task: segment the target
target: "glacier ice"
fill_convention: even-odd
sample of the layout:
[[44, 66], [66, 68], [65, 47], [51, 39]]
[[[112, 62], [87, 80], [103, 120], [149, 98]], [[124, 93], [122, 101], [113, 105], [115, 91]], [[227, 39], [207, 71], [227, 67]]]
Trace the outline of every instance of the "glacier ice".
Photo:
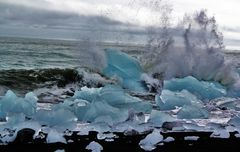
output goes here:
[[227, 92], [226, 93], [226, 88], [220, 84], [216, 82], [206, 81], [200, 81], [195, 78], [191, 76], [187, 76], [189, 77], [181, 78], [177, 78], [165, 81], [164, 82], [164, 89], [170, 90], [173, 91], [179, 91], [186, 90], [195, 95], [200, 99], [208, 99], [210, 100], [215, 98], [220, 97], [226, 96]]
[[163, 137], [160, 133], [159, 131], [155, 130], [150, 134], [148, 135], [142, 140], [141, 140], [139, 144], [141, 148], [145, 150], [146, 151], [151, 151], [155, 149], [157, 144], [161, 142], [162, 140], [163, 142]]
[[193, 105], [184, 105], [179, 111], [177, 114], [177, 118], [182, 119], [207, 119], [209, 116], [209, 112], [202, 107]]
[[185, 90], [183, 90], [179, 92], [175, 92], [168, 90], [163, 90], [161, 95], [156, 95], [155, 99], [157, 104], [161, 110], [171, 110], [176, 108], [177, 107], [181, 107], [185, 105], [200, 104], [201, 104], [201, 101], [197, 99], [198, 98], [189, 92]]
[[122, 86], [127, 89], [134, 91], [137, 91], [144, 92], [148, 90], [141, 80], [141, 75], [143, 74], [143, 70], [137, 60], [122, 52], [118, 50], [112, 49], [106, 49], [105, 52], [106, 52], [107, 60], [107, 66], [104, 68], [103, 73], [105, 76], [110, 77], [117, 77], [117, 78]]

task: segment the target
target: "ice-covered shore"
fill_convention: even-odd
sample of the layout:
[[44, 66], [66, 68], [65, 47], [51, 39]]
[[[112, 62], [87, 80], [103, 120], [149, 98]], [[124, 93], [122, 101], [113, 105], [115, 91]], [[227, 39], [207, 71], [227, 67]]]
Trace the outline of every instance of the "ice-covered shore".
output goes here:
[[[100, 87], [90, 87], [84, 86], [75, 91], [72, 97], [68, 97], [61, 103], [55, 104], [39, 103], [37, 97], [31, 92], [26, 94], [25, 97], [19, 97], [10, 91], [0, 98], [0, 116], [1, 120], [0, 131], [0, 139], [2, 143], [7, 143], [12, 142], [16, 139], [18, 131], [27, 128], [33, 129], [35, 132], [33, 138], [37, 139], [40, 138], [42, 133], [47, 134], [46, 141], [48, 143], [60, 142], [64, 143], [68, 142], [63, 136], [75, 130], [80, 135], [86, 135], [91, 131], [98, 131], [98, 139], [114, 140], [115, 137], [114, 132], [120, 132], [126, 134], [138, 134], [151, 132], [146, 138], [140, 141], [139, 146], [146, 150], [153, 150], [157, 144], [170, 139], [163, 139], [160, 132], [189, 131], [200, 131], [213, 132], [212, 137], [223, 138], [229, 138], [229, 132], [239, 131], [240, 122], [239, 113], [239, 98], [235, 95], [239, 93], [229, 87], [214, 81], [201, 81], [191, 76], [180, 78], [175, 78], [163, 81], [147, 75], [136, 60], [124, 53], [116, 50], [106, 50], [107, 56], [107, 65], [103, 70], [102, 74], [109, 79], [104, 80], [104, 86]], [[101, 147], [94, 142], [89, 148], [95, 145], [101, 150]], [[190, 137], [186, 140], [194, 140], [198, 138]], [[151, 93], [148, 91], [153, 91], [157, 87], [156, 91]], [[149, 96], [156, 96], [153, 98], [147, 96]]]

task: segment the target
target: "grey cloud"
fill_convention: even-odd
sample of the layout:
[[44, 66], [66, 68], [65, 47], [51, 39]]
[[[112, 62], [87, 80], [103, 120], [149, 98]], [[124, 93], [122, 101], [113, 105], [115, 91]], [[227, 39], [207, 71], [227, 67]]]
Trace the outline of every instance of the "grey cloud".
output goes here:
[[[39, 9], [31, 7], [21, 6], [22, 5], [6, 4], [0, 2], [0, 36], [14, 36], [27, 37], [48, 38], [75, 39], [79, 39], [90, 38], [94, 40], [104, 40], [111, 41], [120, 40], [125, 40], [131, 37], [131, 39], [142, 39], [142, 35], [146, 34], [144, 29], [142, 28], [120, 22], [106, 17], [99, 14], [99, 16], [87, 16], [70, 13]], [[129, 42], [129, 40], [126, 41]]]
[[43, 10], [39, 9], [35, 9], [16, 5], [2, 4], [0, 6], [0, 23], [3, 24], [12, 26], [13, 25], [24, 26], [28, 26], [42, 28], [53, 28], [51, 29], [58, 28], [68, 29], [75, 30], [73, 29], [80, 30], [78, 29], [90, 30], [94, 30], [98, 29], [103, 30], [120, 29], [125, 26], [123, 23], [116, 21], [100, 15], [101, 16], [86, 16], [70, 13]]

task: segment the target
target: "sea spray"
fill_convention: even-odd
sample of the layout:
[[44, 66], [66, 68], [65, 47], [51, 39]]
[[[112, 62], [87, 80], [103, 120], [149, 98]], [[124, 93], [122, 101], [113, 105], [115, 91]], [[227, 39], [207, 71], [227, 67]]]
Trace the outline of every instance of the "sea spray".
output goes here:
[[170, 79], [176, 77], [182, 78], [188, 76], [193, 76], [200, 80], [212, 80], [220, 82], [225, 85], [230, 86], [237, 82], [238, 76], [233, 67], [231, 63], [227, 62], [224, 57], [223, 51], [224, 47], [222, 34], [218, 30], [217, 25], [214, 17], [208, 17], [205, 10], [201, 10], [203, 11], [198, 12], [191, 16], [185, 16], [183, 20], [178, 27], [176, 27], [175, 31], [179, 31], [181, 33], [180, 37], [172, 36], [173, 40], [159, 47], [153, 51], [151, 50], [146, 51], [146, 55], [143, 56], [146, 63], [153, 63], [146, 69], [150, 74], [159, 73], [164, 75], [164, 79]]
[[106, 66], [106, 57], [105, 53], [100, 44], [97, 43], [99, 42], [94, 41], [90, 41], [92, 40], [87, 38], [82, 42], [79, 45], [80, 61], [80, 65], [81, 65], [96, 71], [98, 72], [102, 72], [102, 71]]

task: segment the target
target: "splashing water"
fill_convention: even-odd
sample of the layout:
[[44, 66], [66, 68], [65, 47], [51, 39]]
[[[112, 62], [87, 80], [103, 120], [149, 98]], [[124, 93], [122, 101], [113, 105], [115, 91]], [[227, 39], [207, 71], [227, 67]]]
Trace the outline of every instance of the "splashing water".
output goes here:
[[[182, 22], [177, 29], [181, 34], [181, 38], [175, 38], [174, 40], [180, 40], [182, 45], [179, 46], [177, 41], [168, 41], [160, 46], [154, 51], [147, 52], [147, 54], [145, 58], [145, 62], [151, 61], [149, 62], [151, 63], [148, 67], [147, 71], [152, 74], [155, 73], [159, 73], [163, 74], [165, 79], [169, 79], [175, 77], [183, 77], [191, 75], [195, 77], [200, 80], [212, 80], [220, 82], [225, 85], [232, 85], [237, 82], [239, 77], [237, 73], [233, 69], [232, 63], [227, 62], [224, 57], [223, 51], [224, 47], [222, 34], [218, 31], [216, 23], [214, 17], [209, 18], [206, 14], [206, 11], [203, 10], [194, 14], [193, 16], [185, 16]], [[149, 59], [149, 54], [152, 54]]]
[[102, 47], [96, 44], [98, 42], [94, 42], [89, 39], [87, 39], [83, 41], [83, 42], [84, 45], [80, 45], [85, 47], [83, 48], [81, 48], [80, 62], [81, 62], [80, 64], [85, 66], [93, 70], [95, 70], [99, 72], [101, 72], [106, 65], [106, 58], [105, 53], [103, 49], [100, 48]]

